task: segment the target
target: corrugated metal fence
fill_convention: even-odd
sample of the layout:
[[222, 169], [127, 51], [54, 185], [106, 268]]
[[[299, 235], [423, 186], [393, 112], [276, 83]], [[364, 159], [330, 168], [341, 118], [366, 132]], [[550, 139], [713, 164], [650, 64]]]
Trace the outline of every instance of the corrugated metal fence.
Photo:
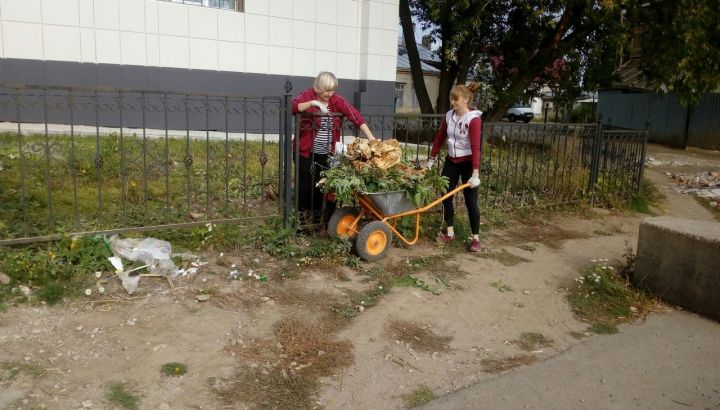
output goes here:
[[720, 94], [716, 93], [706, 94], [698, 104], [689, 109], [681, 105], [675, 96], [670, 94], [662, 94], [608, 90], [599, 92], [598, 112], [602, 119], [603, 123], [625, 128], [640, 129], [649, 121], [649, 138], [652, 142], [681, 147], [693, 147], [714, 150], [720, 150]]

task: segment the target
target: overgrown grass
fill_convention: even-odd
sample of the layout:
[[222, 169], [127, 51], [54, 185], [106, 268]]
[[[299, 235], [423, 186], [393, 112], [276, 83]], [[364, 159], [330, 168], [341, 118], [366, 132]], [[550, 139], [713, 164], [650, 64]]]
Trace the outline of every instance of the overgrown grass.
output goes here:
[[79, 295], [86, 286], [94, 279], [93, 272], [106, 270], [112, 267], [106, 258], [112, 254], [102, 237], [88, 237], [72, 238], [64, 237], [59, 240], [30, 246], [8, 247], [0, 247], [0, 271], [8, 275], [12, 281], [7, 285], [0, 285], [0, 302], [16, 303], [30, 300], [55, 304], [67, 297]]
[[115, 382], [109, 386], [105, 396], [106, 400], [112, 405], [128, 410], [138, 410], [140, 405], [140, 396], [138, 393], [131, 391], [123, 382]]
[[652, 214], [651, 207], [656, 207], [665, 200], [665, 195], [660, 192], [654, 184], [649, 179], [643, 179], [641, 186], [640, 191], [632, 197], [628, 205], [628, 208], [637, 213]]
[[644, 315], [653, 309], [656, 304], [656, 300], [642, 291], [633, 288], [628, 279], [616, 272], [614, 267], [608, 265], [606, 260], [598, 260], [582, 270], [576, 280], [576, 284], [570, 291], [567, 297], [573, 312], [583, 321], [590, 325], [589, 331], [597, 333], [611, 333], [615, 332], [617, 324], [631, 321]]
[[[0, 138], [0, 158], [4, 168], [0, 175], [0, 238], [16, 237], [24, 233], [31, 235], [59, 232], [84, 231], [96, 229], [187, 222], [191, 217], [226, 218], [274, 213], [277, 209], [271, 192], [278, 193], [278, 144], [255, 141], [212, 141], [178, 138], [142, 140], [142, 136], [109, 134], [99, 138], [61, 135], [53, 135], [46, 138], [42, 135], [24, 135], [21, 140], [14, 133], [1, 133]], [[267, 160], [264, 167], [260, 158]]]

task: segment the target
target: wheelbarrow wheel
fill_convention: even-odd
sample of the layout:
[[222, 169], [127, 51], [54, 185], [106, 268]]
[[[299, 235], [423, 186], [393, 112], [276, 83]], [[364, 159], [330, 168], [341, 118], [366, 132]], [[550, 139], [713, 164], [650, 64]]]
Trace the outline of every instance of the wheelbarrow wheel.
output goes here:
[[329, 220], [328, 225], [328, 233], [331, 237], [344, 240], [353, 238], [357, 235], [356, 231], [349, 229], [352, 224], [360, 213], [359, 209], [354, 207], [343, 207], [336, 210], [335, 211]]
[[360, 230], [356, 242], [356, 249], [360, 257], [367, 261], [375, 261], [383, 258], [392, 244], [393, 234], [389, 227], [384, 223], [380, 221], [371, 221]]

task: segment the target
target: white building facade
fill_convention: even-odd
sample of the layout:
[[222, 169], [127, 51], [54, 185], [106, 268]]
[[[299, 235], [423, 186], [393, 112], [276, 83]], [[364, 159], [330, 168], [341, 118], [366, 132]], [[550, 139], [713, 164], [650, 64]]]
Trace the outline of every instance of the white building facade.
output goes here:
[[340, 80], [340, 93], [371, 111], [392, 111], [395, 88], [397, 48], [398, 0], [245, 0], [239, 2], [222, 0], [0, 0], [0, 82], [7, 84], [108, 87], [189, 92], [219, 92], [252, 95], [281, 95], [287, 79], [293, 83], [293, 94], [310, 85], [319, 71], [333, 71]]

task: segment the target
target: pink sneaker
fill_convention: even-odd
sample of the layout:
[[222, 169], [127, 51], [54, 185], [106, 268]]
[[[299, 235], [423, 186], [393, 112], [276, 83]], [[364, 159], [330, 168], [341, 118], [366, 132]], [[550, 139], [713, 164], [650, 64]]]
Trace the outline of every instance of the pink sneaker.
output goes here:
[[473, 238], [470, 242], [468, 247], [468, 251], [471, 252], [481, 252], [482, 250], [479, 240]]
[[437, 241], [442, 243], [446, 243], [454, 241], [455, 237], [453, 236], [447, 235], [447, 234], [444, 228], [438, 235], [437, 237]]

